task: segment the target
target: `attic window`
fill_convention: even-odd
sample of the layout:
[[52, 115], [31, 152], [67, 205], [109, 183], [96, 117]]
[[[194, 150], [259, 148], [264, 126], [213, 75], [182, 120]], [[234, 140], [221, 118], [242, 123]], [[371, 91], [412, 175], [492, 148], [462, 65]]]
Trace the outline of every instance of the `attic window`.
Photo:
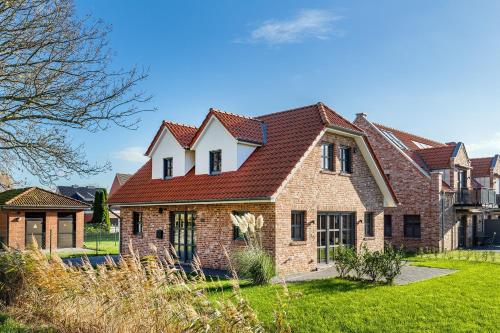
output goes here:
[[412, 141], [417, 147], [421, 149], [432, 148], [431, 146], [420, 142], [414, 141]]
[[210, 151], [210, 174], [217, 174], [221, 172], [221, 150], [217, 150], [213, 151]]
[[408, 147], [399, 139], [391, 132], [389, 131], [382, 130], [382, 133], [392, 142], [399, 148], [404, 150], [408, 150]]
[[163, 178], [166, 179], [171, 178], [173, 175], [173, 158], [165, 158], [163, 161]]

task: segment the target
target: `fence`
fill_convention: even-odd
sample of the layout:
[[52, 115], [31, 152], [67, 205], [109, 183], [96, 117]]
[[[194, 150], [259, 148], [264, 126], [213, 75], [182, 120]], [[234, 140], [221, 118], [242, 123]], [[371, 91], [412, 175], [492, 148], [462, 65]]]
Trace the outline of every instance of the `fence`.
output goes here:
[[85, 248], [95, 251], [95, 254], [119, 254], [119, 232], [108, 232], [104, 229], [102, 227], [90, 225], [85, 225], [84, 242]]

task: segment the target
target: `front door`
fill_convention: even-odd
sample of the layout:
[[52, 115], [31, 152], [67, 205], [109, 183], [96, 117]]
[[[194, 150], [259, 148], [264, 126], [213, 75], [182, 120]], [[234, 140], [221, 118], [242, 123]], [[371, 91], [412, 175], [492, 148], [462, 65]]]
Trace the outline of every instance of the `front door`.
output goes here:
[[193, 258], [196, 252], [196, 243], [195, 212], [173, 212], [171, 216], [171, 242], [175, 250], [179, 260], [182, 262], [190, 262]]
[[43, 214], [26, 214], [25, 219], [25, 246], [29, 247], [33, 245], [35, 240], [38, 247], [44, 249], [45, 247], [45, 220]]
[[58, 235], [57, 240], [57, 248], [69, 248], [76, 247], [76, 226], [74, 216], [72, 213], [68, 214], [64, 214], [60, 213], [62, 214], [58, 214], [58, 227], [57, 231]]
[[328, 263], [335, 259], [335, 249], [342, 245], [345, 246], [353, 247], [355, 243], [355, 213], [319, 213], [317, 219], [318, 223], [317, 228], [317, 259], [319, 263]]

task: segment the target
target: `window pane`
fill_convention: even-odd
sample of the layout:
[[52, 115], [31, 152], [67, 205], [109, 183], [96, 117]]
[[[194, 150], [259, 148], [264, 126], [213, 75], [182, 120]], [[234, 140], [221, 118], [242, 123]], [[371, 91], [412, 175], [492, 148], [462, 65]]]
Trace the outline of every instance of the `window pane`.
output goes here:
[[304, 236], [304, 227], [305, 213], [303, 212], [292, 212], [291, 221], [291, 236], [292, 240], [296, 240], [300, 241], [305, 239]]

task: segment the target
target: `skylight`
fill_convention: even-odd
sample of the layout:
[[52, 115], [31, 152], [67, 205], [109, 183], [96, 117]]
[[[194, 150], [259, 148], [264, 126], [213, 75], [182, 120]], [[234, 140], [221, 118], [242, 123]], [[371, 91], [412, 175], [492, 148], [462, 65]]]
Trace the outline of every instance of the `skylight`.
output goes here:
[[404, 150], [408, 150], [408, 147], [390, 131], [382, 130], [382, 133], [392, 142], [399, 148]]
[[419, 142], [415, 141], [412, 141], [418, 148], [423, 149], [428, 148], [432, 148], [432, 146]]

